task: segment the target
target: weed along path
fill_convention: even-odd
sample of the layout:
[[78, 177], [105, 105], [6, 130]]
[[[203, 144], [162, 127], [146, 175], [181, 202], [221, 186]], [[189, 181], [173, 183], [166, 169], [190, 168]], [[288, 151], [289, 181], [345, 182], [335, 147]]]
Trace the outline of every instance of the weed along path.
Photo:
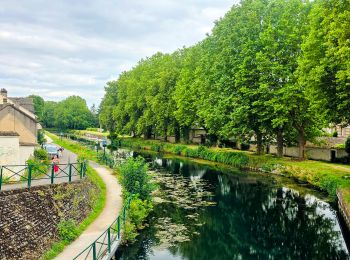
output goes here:
[[97, 219], [79, 236], [76, 240], [66, 247], [62, 253], [58, 255], [55, 259], [60, 259], [65, 260], [72, 259], [75, 257], [86, 248], [104, 232], [108, 227], [117, 217], [122, 207], [122, 196], [121, 187], [116, 178], [109, 169], [98, 164], [92, 161], [89, 162], [91, 167], [95, 169], [102, 179], [106, 185], [106, 204], [104, 209]]

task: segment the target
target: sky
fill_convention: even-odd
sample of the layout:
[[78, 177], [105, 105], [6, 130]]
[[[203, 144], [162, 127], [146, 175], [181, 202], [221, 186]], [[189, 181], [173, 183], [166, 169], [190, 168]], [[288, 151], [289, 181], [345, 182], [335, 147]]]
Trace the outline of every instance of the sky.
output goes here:
[[205, 38], [206, 34], [210, 33], [215, 21], [225, 14], [237, 0], [116, 0], [112, 1], [102, 0], [60, 0], [56, 1], [38, 0], [0, 0], [0, 88], [6, 88], [9, 96], [27, 96], [31, 94], [40, 95], [46, 100], [59, 101], [71, 95], [78, 95], [87, 100], [88, 105], [99, 104], [104, 94], [104, 87], [107, 82], [117, 78], [122, 71], [129, 70], [142, 58], [150, 56], [158, 51], [168, 53], [184, 46], [190, 46]]

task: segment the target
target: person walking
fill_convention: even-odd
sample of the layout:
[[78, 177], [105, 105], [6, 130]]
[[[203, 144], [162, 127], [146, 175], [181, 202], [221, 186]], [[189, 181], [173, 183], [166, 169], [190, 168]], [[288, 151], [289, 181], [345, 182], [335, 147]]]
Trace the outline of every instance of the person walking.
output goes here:
[[59, 170], [59, 165], [58, 167], [59, 161], [57, 154], [56, 156], [55, 154], [52, 160], [52, 162], [54, 169], [54, 173], [57, 174]]

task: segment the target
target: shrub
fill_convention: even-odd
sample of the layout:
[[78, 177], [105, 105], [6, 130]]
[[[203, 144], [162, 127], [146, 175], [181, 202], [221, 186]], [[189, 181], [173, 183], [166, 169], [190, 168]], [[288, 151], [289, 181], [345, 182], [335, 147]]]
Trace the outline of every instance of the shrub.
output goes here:
[[182, 152], [181, 154], [184, 156], [188, 157], [197, 158], [198, 156], [198, 149], [185, 148]]
[[150, 202], [146, 200], [142, 200], [136, 197], [134, 198], [133, 198], [130, 204], [129, 213], [128, 218], [129, 216], [130, 221], [135, 224], [137, 229], [141, 229], [143, 228], [142, 224], [145, 219], [147, 218], [153, 207], [151, 203], [152, 202]]
[[120, 166], [120, 181], [124, 191], [124, 196], [128, 196], [132, 194], [138, 194], [141, 200], [146, 200], [151, 198], [151, 192], [155, 189], [151, 182], [151, 178], [148, 173], [148, 167], [145, 161], [142, 157], [135, 158], [128, 158], [125, 163]]
[[35, 149], [34, 152], [34, 158], [39, 160], [42, 161], [47, 161], [48, 159], [48, 154], [46, 150], [45, 149], [41, 149], [42, 148], [38, 149]]
[[46, 141], [45, 135], [43, 130], [39, 130], [37, 134], [37, 140], [40, 145], [43, 145]]
[[78, 230], [76, 225], [74, 221], [72, 220], [61, 220], [59, 224], [58, 225], [58, 231], [59, 237], [67, 242], [71, 242], [72, 241], [76, 238], [78, 234]]
[[339, 185], [338, 181], [335, 177], [327, 176], [323, 176], [325, 177], [321, 178], [319, 182], [320, 184], [321, 189], [325, 190], [326, 191], [333, 197], [337, 196], [336, 195], [336, 190]]
[[135, 224], [131, 223], [128, 219], [125, 223], [122, 238], [122, 242], [123, 244], [127, 244], [128, 242], [133, 243], [138, 234], [137, 231]]
[[163, 149], [163, 145], [161, 144], [152, 144], [151, 146], [151, 150], [157, 152], [161, 152], [165, 149]]
[[187, 146], [181, 145], [175, 145], [172, 150], [174, 154], [179, 155], [181, 155], [182, 151], [187, 148], [185, 147]]

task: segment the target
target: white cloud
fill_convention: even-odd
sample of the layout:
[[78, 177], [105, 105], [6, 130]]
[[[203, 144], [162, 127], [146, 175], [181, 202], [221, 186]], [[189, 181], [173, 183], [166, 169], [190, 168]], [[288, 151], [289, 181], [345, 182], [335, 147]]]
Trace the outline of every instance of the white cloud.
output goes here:
[[56, 1], [20, 0], [19, 1], [3, 0], [0, 6], [0, 87], [7, 88], [11, 96], [23, 96], [31, 94], [38, 94], [50, 100], [59, 100], [71, 95], [79, 95], [86, 99], [90, 105], [94, 103], [98, 104], [103, 95], [105, 83], [109, 80], [117, 78], [120, 72], [130, 69], [142, 58], [153, 54], [158, 51], [171, 52], [185, 45], [189, 46], [203, 39], [206, 33], [210, 32], [214, 22], [226, 13], [236, 0], [219, 0], [215, 1], [203, 0], [135, 0], [131, 1], [123, 0], [109, 0], [99, 1], [95, 0], [73, 1], [66, 0]]

